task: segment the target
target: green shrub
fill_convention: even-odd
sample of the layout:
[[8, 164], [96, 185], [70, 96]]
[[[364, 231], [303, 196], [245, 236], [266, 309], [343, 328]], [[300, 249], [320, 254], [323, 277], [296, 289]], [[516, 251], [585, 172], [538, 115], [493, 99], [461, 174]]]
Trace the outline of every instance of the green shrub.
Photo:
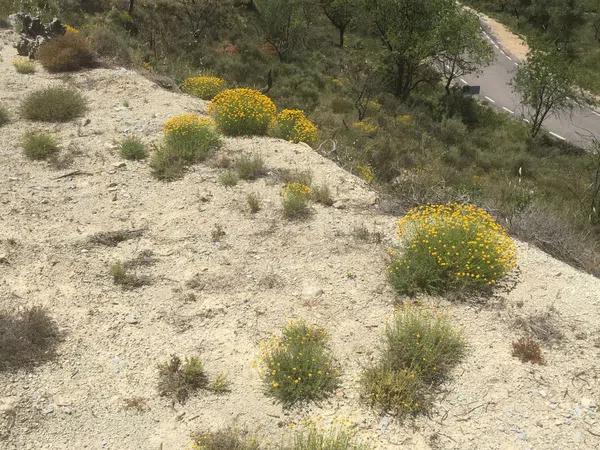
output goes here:
[[235, 166], [236, 169], [240, 178], [244, 180], [254, 180], [262, 176], [266, 173], [264, 161], [261, 157], [257, 155], [251, 156], [243, 155], [236, 161]]
[[299, 110], [284, 109], [276, 116], [271, 125], [271, 134], [276, 137], [284, 139], [295, 143], [304, 142], [310, 145], [315, 143], [318, 137], [318, 132], [316, 126], [305, 116], [303, 111]]
[[24, 57], [21, 57], [13, 59], [12, 63], [17, 73], [22, 74], [32, 74], [36, 71], [34, 62]]
[[365, 369], [361, 378], [363, 400], [372, 406], [399, 416], [424, 412], [429, 405], [432, 389], [444, 380], [448, 373], [463, 357], [465, 350], [465, 344], [460, 334], [452, 329], [444, 318], [408, 308], [396, 313], [394, 319], [386, 328], [382, 351], [379, 361], [373, 366]]
[[284, 450], [368, 450], [373, 447], [361, 442], [358, 442], [353, 432], [340, 427], [327, 430], [319, 430], [314, 425], [306, 428], [306, 429], [295, 432], [290, 445], [283, 445]]
[[221, 146], [221, 140], [212, 120], [193, 114], [184, 114], [170, 119], [164, 124], [165, 144], [171, 151], [177, 154], [188, 164], [192, 164], [203, 161], [208, 158], [211, 154]]
[[225, 81], [219, 77], [209, 76], [197, 76], [193, 77], [190, 77], [184, 80], [181, 87], [183, 92], [187, 93], [205, 100], [211, 100], [218, 94], [224, 90], [225, 86]]
[[283, 330], [281, 337], [272, 339], [264, 345], [260, 358], [262, 374], [266, 388], [267, 394], [275, 398], [285, 406], [292, 406], [298, 403], [321, 400], [330, 396], [339, 384], [339, 370], [328, 347], [328, 337], [325, 331], [321, 328], [310, 326], [301, 321], [288, 324]]
[[24, 154], [30, 159], [35, 160], [47, 160], [57, 155], [60, 150], [56, 139], [50, 134], [42, 132], [33, 132], [25, 135], [22, 142], [22, 146], [24, 150]]
[[173, 401], [177, 401], [182, 404], [188, 399], [191, 394], [200, 389], [205, 389], [208, 385], [208, 379], [205, 373], [203, 365], [200, 359], [196, 357], [186, 358], [184, 363], [177, 355], [172, 355], [169, 361], [158, 366], [159, 374], [158, 391], [160, 396], [166, 396], [171, 397]]
[[7, 109], [2, 105], [0, 105], [0, 127], [5, 125], [9, 123], [10, 121], [10, 116]]
[[67, 122], [83, 115], [86, 110], [86, 101], [79, 92], [65, 87], [50, 87], [35, 91], [26, 96], [21, 106], [21, 110], [24, 117], [34, 121], [57, 122]]
[[122, 157], [128, 160], [142, 160], [147, 157], [147, 153], [146, 148], [143, 142], [138, 137], [133, 136], [125, 138], [120, 144], [119, 147], [119, 152]]
[[53, 38], [43, 43], [36, 53], [36, 57], [45, 69], [52, 73], [59, 72], [63, 72], [76, 71], [80, 69], [93, 66], [94, 62], [94, 56], [86, 39], [80, 33], [67, 31], [64, 35]]
[[162, 146], [157, 148], [150, 158], [149, 164], [152, 170], [152, 175], [156, 178], [163, 181], [173, 181], [183, 177], [188, 164], [177, 151], [167, 146]]
[[237, 173], [231, 170], [226, 170], [219, 175], [219, 181], [223, 186], [228, 187], [233, 187], [237, 185], [239, 180]]
[[0, 371], [25, 367], [29, 368], [53, 358], [60, 338], [60, 334], [56, 323], [48, 314], [47, 310], [41, 307], [34, 306], [12, 311], [0, 309]]
[[236, 89], [228, 89], [218, 94], [212, 101], [209, 106], [209, 111], [213, 116], [219, 128], [224, 134], [233, 136], [252, 135], [264, 135], [274, 117], [276, 110], [274, 103], [266, 96], [255, 90], [242, 88]]
[[435, 294], [451, 291], [473, 291], [492, 287], [516, 266], [516, 246], [504, 229], [485, 211], [473, 205], [452, 203], [440, 205], [428, 205], [412, 209], [398, 222], [398, 234], [402, 244], [401, 252], [389, 268], [389, 280], [399, 294], [413, 295], [419, 291]]
[[299, 219], [304, 218], [309, 215], [310, 211], [308, 204], [312, 194], [312, 189], [308, 186], [301, 183], [288, 183], [284, 188], [282, 195], [283, 215], [289, 219]]

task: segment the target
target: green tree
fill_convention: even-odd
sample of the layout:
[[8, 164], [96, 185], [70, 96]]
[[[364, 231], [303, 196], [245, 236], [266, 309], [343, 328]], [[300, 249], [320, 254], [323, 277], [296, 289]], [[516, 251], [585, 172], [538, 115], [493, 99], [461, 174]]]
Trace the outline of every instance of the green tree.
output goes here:
[[457, 8], [447, 13], [438, 28], [438, 38], [439, 48], [435, 58], [438, 67], [445, 81], [445, 91], [449, 94], [452, 83], [458, 78], [478, 71], [492, 62], [494, 57], [492, 48], [481, 35], [478, 17], [474, 13]]
[[572, 65], [556, 52], [549, 53], [538, 50], [534, 50], [529, 54], [527, 62], [521, 65], [511, 83], [514, 91], [520, 95], [525, 115], [530, 121], [530, 132], [533, 137], [537, 136], [546, 118], [550, 115], [570, 110], [577, 104], [583, 101], [583, 97], [578, 89], [574, 87], [575, 75]]
[[344, 47], [344, 39], [346, 30], [358, 16], [358, 6], [356, 0], [319, 0], [324, 13], [331, 23], [337, 28], [339, 35], [339, 46]]
[[377, 32], [383, 43], [385, 50], [385, 63], [393, 73], [394, 85], [394, 93], [403, 100], [406, 100], [415, 87], [424, 82], [433, 81], [430, 64], [440, 49], [438, 28], [447, 13], [458, 6], [451, 0], [365, 0], [363, 5], [365, 13], [371, 16]]
[[307, 24], [305, 16], [305, 6], [302, 1], [294, 0], [255, 0], [255, 5], [258, 12], [261, 24], [266, 36], [266, 40], [273, 46], [280, 60], [287, 60], [293, 52], [302, 42], [307, 28]]

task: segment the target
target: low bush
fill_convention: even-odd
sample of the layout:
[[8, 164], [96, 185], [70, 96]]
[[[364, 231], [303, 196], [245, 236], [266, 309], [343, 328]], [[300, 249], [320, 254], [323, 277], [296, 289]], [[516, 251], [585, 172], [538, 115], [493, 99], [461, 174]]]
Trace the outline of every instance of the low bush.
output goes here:
[[226, 170], [219, 175], [219, 181], [223, 186], [228, 187], [233, 187], [237, 185], [239, 180], [239, 178], [236, 172], [231, 170]]
[[393, 320], [386, 328], [381, 356], [378, 362], [364, 371], [361, 379], [362, 397], [369, 405], [397, 415], [414, 414], [425, 411], [430, 403], [431, 389], [443, 381], [449, 372], [463, 357], [465, 350], [465, 344], [460, 334], [452, 329], [444, 318], [407, 308], [397, 312]]
[[152, 170], [152, 175], [156, 178], [163, 181], [173, 181], [183, 177], [186, 168], [188, 164], [177, 151], [167, 146], [162, 146], [157, 148], [151, 156], [149, 164]]
[[326, 185], [319, 185], [321, 186], [316, 186], [312, 188], [312, 193], [311, 198], [317, 203], [321, 204], [325, 206], [331, 206], [335, 203], [332, 197], [330, 188]]
[[299, 183], [289, 183], [283, 188], [282, 198], [283, 212], [285, 217], [289, 219], [296, 219], [305, 218], [309, 213], [308, 205], [312, 194], [312, 190], [309, 186]]
[[265, 175], [266, 171], [264, 161], [260, 156], [256, 155], [251, 156], [243, 155], [235, 163], [235, 167], [237, 171], [240, 178], [244, 180], [254, 180], [264, 175]]
[[304, 142], [310, 145], [315, 143], [318, 137], [318, 132], [316, 126], [305, 116], [302, 110], [283, 109], [275, 118], [271, 124], [271, 134], [276, 137], [296, 143], [300, 142]]
[[159, 374], [158, 391], [160, 396], [164, 396], [171, 397], [174, 402], [184, 403], [191, 394], [200, 389], [205, 389], [208, 385], [208, 379], [205, 373], [203, 365], [200, 359], [196, 357], [186, 358], [183, 363], [177, 355], [172, 355], [169, 361], [158, 366]]
[[34, 62], [27, 58], [23, 57], [20, 57], [13, 59], [12, 63], [17, 73], [22, 74], [32, 74], [36, 71]]
[[339, 370], [328, 346], [328, 337], [326, 332], [321, 328], [310, 326], [301, 321], [288, 324], [283, 330], [281, 337], [275, 337], [264, 344], [260, 356], [261, 372], [265, 385], [267, 394], [273, 397], [287, 407], [300, 403], [325, 399], [330, 396], [339, 384]]
[[330, 429], [322, 430], [313, 425], [295, 432], [289, 445], [281, 446], [286, 450], [368, 450], [373, 447], [357, 440], [353, 432], [341, 427], [335, 427]]
[[32, 132], [34, 133], [29, 133], [24, 136], [22, 142], [24, 153], [29, 159], [36, 160], [47, 160], [57, 155], [60, 150], [59, 146], [55, 138], [50, 134], [42, 132]]
[[125, 159], [130, 160], [142, 160], [147, 157], [147, 153], [146, 148], [143, 142], [138, 137], [132, 136], [124, 139], [119, 145], [119, 152], [121, 156]]
[[27, 95], [22, 103], [21, 107], [22, 115], [27, 119], [35, 121], [54, 122], [67, 122], [83, 115], [86, 110], [86, 101], [80, 93], [74, 90], [64, 87], [50, 87], [34, 91]]
[[2, 105], [0, 105], [0, 127], [5, 125], [9, 123], [10, 121], [10, 116], [7, 109]]
[[229, 89], [218, 94], [212, 101], [209, 106], [209, 111], [213, 116], [219, 128], [224, 134], [233, 136], [254, 135], [262, 135], [266, 134], [269, 126], [275, 115], [276, 109], [275, 105], [270, 98], [255, 90], [243, 88]]
[[45, 42], [41, 45], [36, 54], [36, 57], [45, 69], [52, 73], [63, 72], [76, 71], [80, 69], [93, 66], [95, 61], [94, 55], [90, 48], [88, 41], [79, 32], [68, 32], [63, 35], [56, 37]]
[[522, 337], [512, 343], [512, 356], [519, 358], [523, 363], [529, 362], [540, 365], [544, 365], [545, 361], [543, 357], [539, 343], [529, 335], [525, 337]]
[[203, 161], [211, 155], [214, 151], [220, 147], [221, 141], [216, 129], [213, 121], [208, 118], [204, 118], [194, 114], [183, 114], [170, 119], [164, 124], [165, 144], [171, 151], [179, 155], [187, 164], [192, 164]]
[[143, 276], [139, 276], [129, 271], [127, 265], [120, 262], [116, 262], [111, 266], [110, 271], [114, 284], [120, 286], [124, 289], [130, 290], [147, 285], [150, 281], [147, 277]]
[[54, 357], [57, 344], [60, 340], [59, 330], [55, 322], [44, 308], [35, 306], [26, 308], [16, 311], [0, 310], [0, 371], [21, 368], [29, 368]]
[[260, 199], [257, 194], [253, 193], [249, 193], [246, 197], [247, 202], [249, 209], [252, 214], [254, 214], [258, 213], [261, 209], [261, 204]]
[[225, 81], [219, 77], [211, 76], [196, 76], [194, 77], [190, 77], [184, 80], [181, 87], [182, 91], [189, 94], [200, 98], [204, 100], [211, 100], [218, 94], [224, 90], [225, 86]]
[[214, 432], [196, 433], [192, 435], [192, 441], [191, 450], [259, 450], [262, 448], [257, 438], [253, 437], [242, 431], [231, 427]]
[[470, 291], [492, 287], [516, 266], [516, 246], [502, 226], [497, 223], [489, 213], [473, 205], [453, 203], [451, 204], [429, 205], [413, 208], [398, 222], [398, 235], [402, 244], [401, 252], [389, 268], [389, 277], [393, 286], [399, 294], [413, 295], [419, 291], [435, 294], [451, 291]]

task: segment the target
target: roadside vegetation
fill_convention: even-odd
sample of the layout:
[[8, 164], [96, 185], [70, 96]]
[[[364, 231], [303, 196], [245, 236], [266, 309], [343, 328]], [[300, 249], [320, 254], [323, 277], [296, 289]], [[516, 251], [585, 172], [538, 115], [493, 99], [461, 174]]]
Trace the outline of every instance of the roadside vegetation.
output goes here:
[[578, 85], [600, 95], [600, 2], [593, 0], [511, 0], [504, 1], [484, 0], [466, 0], [464, 3], [497, 19], [516, 32], [525, 36], [532, 48], [558, 50], [569, 63], [577, 67], [575, 76]]

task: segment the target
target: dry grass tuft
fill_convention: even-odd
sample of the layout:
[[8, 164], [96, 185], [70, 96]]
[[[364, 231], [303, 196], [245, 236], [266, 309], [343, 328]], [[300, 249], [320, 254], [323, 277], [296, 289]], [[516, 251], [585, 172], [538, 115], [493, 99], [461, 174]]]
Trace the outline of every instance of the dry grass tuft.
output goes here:
[[529, 335], [525, 337], [522, 337], [512, 343], [512, 349], [513, 347], [512, 355], [519, 358], [523, 363], [529, 362], [540, 365], [545, 365], [545, 360], [543, 357], [539, 343]]

